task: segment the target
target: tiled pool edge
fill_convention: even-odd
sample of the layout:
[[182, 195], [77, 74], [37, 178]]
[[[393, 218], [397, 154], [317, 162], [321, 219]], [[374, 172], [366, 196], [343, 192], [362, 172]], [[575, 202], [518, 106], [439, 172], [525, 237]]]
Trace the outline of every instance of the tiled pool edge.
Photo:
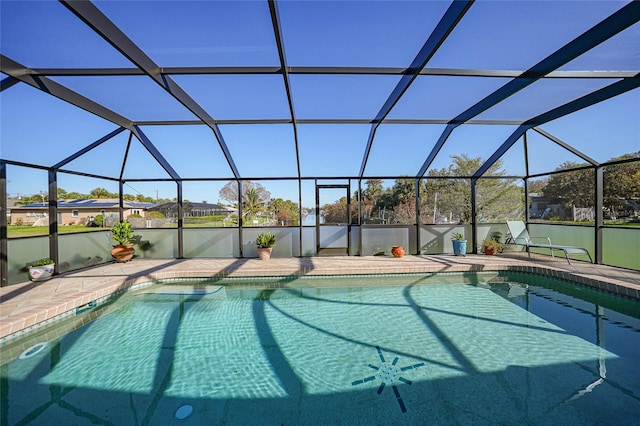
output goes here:
[[635, 300], [640, 302], [640, 285], [634, 288], [627, 285], [604, 281], [581, 274], [550, 267], [506, 264], [502, 265], [460, 264], [446, 267], [434, 266], [399, 265], [395, 267], [382, 267], [378, 268], [369, 266], [338, 268], [329, 273], [325, 270], [319, 270], [312, 267], [285, 270], [278, 268], [262, 267], [259, 274], [252, 270], [223, 269], [213, 273], [207, 274], [200, 270], [145, 272], [134, 274], [120, 283], [110, 283], [90, 291], [80, 292], [56, 304], [51, 303], [33, 306], [29, 309], [11, 317], [0, 326], [0, 346], [37, 331], [49, 325], [74, 315], [81, 309], [91, 303], [102, 304], [113, 299], [126, 292], [152, 285], [158, 281], [182, 278], [193, 279], [210, 279], [236, 277], [283, 277], [351, 275], [399, 274], [414, 273], [441, 273], [498, 272], [504, 271], [529, 273], [569, 281], [583, 286]]

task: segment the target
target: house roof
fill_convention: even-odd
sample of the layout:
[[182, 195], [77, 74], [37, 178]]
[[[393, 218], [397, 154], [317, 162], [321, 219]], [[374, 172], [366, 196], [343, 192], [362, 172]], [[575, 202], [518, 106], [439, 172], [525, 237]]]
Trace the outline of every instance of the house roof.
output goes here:
[[[119, 204], [118, 200], [110, 199], [75, 199], [71, 200], [58, 200], [58, 209], [119, 209]], [[123, 204], [125, 209], [137, 208], [146, 209], [151, 208], [157, 204], [151, 203], [132, 202], [124, 200]], [[15, 206], [14, 209], [39, 209], [48, 208], [48, 202], [43, 203], [35, 203], [19, 206]]]
[[[189, 202], [183, 202], [183, 208], [187, 210], [201, 209], [202, 210], [211, 210], [224, 211], [235, 212], [237, 209], [216, 204], [209, 203]], [[170, 202], [153, 206], [152, 209], [156, 210], [171, 209], [177, 209], [177, 202]]]

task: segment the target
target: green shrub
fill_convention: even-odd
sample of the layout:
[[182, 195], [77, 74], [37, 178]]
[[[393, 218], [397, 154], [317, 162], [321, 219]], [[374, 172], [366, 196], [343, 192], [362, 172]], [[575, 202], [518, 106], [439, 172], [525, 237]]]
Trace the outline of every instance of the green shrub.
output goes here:
[[112, 238], [117, 244], [124, 245], [133, 242], [134, 234], [130, 223], [126, 221], [122, 221], [117, 224], [111, 229], [112, 234]]
[[47, 265], [54, 264], [54, 261], [48, 258], [44, 258], [32, 263], [31, 266], [35, 267], [38, 266], [43, 266]]
[[272, 247], [276, 245], [276, 240], [275, 235], [269, 232], [265, 233], [261, 233], [257, 236], [256, 240], [256, 244], [258, 248], [268, 248]]

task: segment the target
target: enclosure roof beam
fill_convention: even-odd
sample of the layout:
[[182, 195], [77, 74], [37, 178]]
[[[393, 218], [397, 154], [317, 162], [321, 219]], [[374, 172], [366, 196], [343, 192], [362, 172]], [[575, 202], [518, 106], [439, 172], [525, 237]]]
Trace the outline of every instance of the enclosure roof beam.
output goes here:
[[[321, 66], [314, 67], [306, 66], [289, 66], [284, 65], [272, 67], [255, 66], [233, 67], [158, 67], [158, 73], [162, 75], [274, 75], [286, 73], [290, 75], [410, 75], [416, 72], [409, 68], [387, 67], [355, 67]], [[33, 75], [62, 76], [142, 76], [147, 74], [139, 68], [132, 67], [130, 68], [33, 68], [28, 71]], [[422, 68], [417, 75], [426, 76], [453, 76], [515, 78], [521, 76], [525, 70], [471, 69], [447, 68]], [[636, 73], [632, 71], [592, 70], [559, 70], [548, 73], [542, 78], [624, 78], [631, 77]]]
[[282, 40], [282, 31], [280, 25], [280, 21], [277, 6], [274, 0], [268, 0], [272, 24], [278, 52], [279, 60], [281, 65], [283, 80], [293, 128], [297, 170], [298, 178], [301, 174], [299, 148], [298, 135], [296, 121], [296, 117], [292, 94], [291, 92], [289, 74], [287, 70], [287, 64], [283, 41]]
[[0, 81], [0, 92], [11, 87], [20, 82], [21, 81], [16, 78], [11, 76], [8, 76]]
[[640, 2], [634, 1], [625, 6], [535, 65], [516, 78], [495, 91], [468, 109], [452, 120], [452, 124], [461, 124], [476, 116], [512, 95], [537, 81], [556, 69], [581, 55], [632, 25], [640, 21]]
[[71, 162], [95, 148], [125, 130], [125, 127], [120, 127], [106, 135], [84, 148], [80, 150], [63, 160], [53, 166], [54, 169], [58, 169], [66, 165]]
[[640, 87], [640, 72], [635, 78], [624, 79], [560, 106], [527, 121], [520, 126], [513, 133], [475, 173], [473, 177], [480, 177], [503, 155], [508, 151], [511, 147], [526, 130], [569, 114], [600, 102], [622, 94], [629, 91]]
[[533, 127], [532, 130], [536, 131], [536, 132], [577, 156], [583, 160], [595, 166], [599, 165], [599, 162], [598, 162], [575, 148], [553, 135], [547, 132], [539, 127]]
[[144, 72], [166, 91], [196, 116], [211, 128], [235, 177], [239, 178], [239, 173], [229, 150], [219, 129], [210, 115], [176, 83], [169, 76], [160, 74], [160, 67], [149, 57], [91, 2], [74, 0], [59, 0], [71, 11]]
[[[336, 124], [340, 125], [349, 124], [354, 124], [367, 125], [371, 124], [371, 120], [367, 119], [304, 119], [296, 118], [295, 124]], [[216, 124], [292, 124], [294, 121], [288, 117], [283, 119], [234, 119], [216, 120]], [[198, 120], [161, 120], [153, 121], [146, 120], [142, 121], [135, 121], [134, 124], [140, 126], [181, 125], [202, 125], [202, 122]], [[408, 124], [447, 124], [449, 120], [437, 119], [385, 119], [382, 123], [399, 125]], [[464, 124], [473, 125], [521, 125], [525, 120], [471, 120]]]
[[157, 149], [139, 127], [135, 126], [132, 132], [136, 137], [153, 157], [167, 173], [172, 179], [176, 181], [180, 181], [181, 179], [177, 172], [175, 171], [166, 159]]
[[370, 153], [377, 128], [406, 91], [429, 61], [463, 17], [469, 9], [475, 0], [467, 1], [453, 1], [430, 35], [412, 62], [407, 71], [400, 79], [395, 87], [377, 114], [372, 123], [361, 166], [359, 176], [363, 176]]
[[524, 123], [533, 126], [537, 126], [543, 124], [597, 103], [614, 97], [640, 87], [640, 73], [638, 73], [632, 78], [628, 78], [621, 80], [574, 100], [528, 120]]
[[[640, 1], [633, 1], [624, 6], [616, 12], [588, 30], [544, 59], [516, 78], [510, 81], [454, 118], [450, 123], [454, 128], [464, 123], [526, 87], [534, 83], [548, 74], [636, 23], [640, 20]], [[422, 176], [430, 166], [453, 129], [447, 127], [418, 172], [418, 176]]]
[[74, 105], [82, 109], [105, 119], [122, 127], [128, 128], [132, 128], [132, 121], [101, 105], [77, 93], [58, 83], [43, 76], [34, 76], [29, 73], [29, 69], [5, 56], [0, 53], [0, 71], [33, 87]]

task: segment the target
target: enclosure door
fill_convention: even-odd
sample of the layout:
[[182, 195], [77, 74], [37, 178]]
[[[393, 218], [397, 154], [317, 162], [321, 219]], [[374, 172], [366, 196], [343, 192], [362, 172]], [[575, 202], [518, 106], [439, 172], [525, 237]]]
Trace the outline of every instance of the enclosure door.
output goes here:
[[348, 185], [316, 185], [316, 228], [317, 254], [321, 256], [324, 255], [348, 255], [350, 251], [350, 220], [349, 216], [350, 206], [350, 191]]

